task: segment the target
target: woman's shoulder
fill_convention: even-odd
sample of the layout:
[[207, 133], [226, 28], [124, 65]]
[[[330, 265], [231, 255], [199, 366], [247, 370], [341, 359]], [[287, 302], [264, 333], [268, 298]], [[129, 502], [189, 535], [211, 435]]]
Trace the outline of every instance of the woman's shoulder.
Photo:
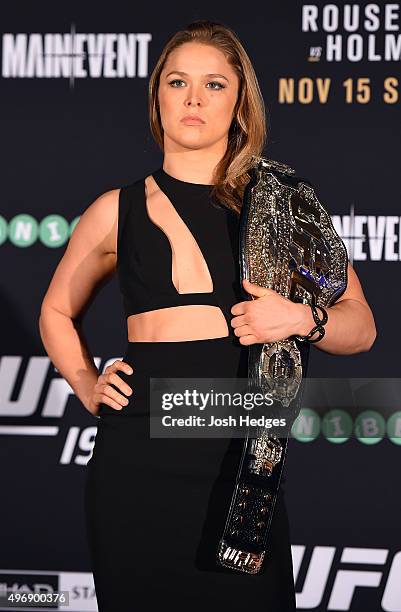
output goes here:
[[149, 172], [143, 175], [121, 183], [116, 187], [108, 189], [93, 197], [92, 201], [88, 207], [94, 215], [98, 216], [100, 221], [104, 217], [116, 217], [121, 201], [127, 198], [123, 196], [133, 195], [142, 191], [144, 187], [145, 179], [153, 172]]

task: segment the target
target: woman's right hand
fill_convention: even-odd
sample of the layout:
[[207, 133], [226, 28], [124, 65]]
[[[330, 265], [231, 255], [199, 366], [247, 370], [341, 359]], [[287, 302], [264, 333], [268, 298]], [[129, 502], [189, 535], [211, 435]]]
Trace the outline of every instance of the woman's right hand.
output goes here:
[[106, 404], [116, 410], [121, 410], [123, 406], [128, 405], [128, 399], [116, 390], [110, 385], [114, 385], [128, 397], [133, 393], [132, 389], [116, 372], [120, 370], [127, 374], [132, 374], [133, 370], [129, 364], [121, 360], [117, 360], [105, 368], [104, 372], [99, 376], [97, 382], [94, 386], [92, 396], [89, 403], [88, 409], [94, 416], [98, 416], [99, 408], [100, 404]]

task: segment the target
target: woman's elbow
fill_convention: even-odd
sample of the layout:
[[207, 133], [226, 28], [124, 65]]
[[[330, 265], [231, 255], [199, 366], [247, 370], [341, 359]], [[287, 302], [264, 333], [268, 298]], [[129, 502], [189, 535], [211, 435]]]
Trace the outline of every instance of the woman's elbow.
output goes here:
[[373, 315], [371, 315], [371, 319], [368, 325], [365, 326], [365, 337], [363, 345], [362, 343], [362, 348], [360, 352], [366, 352], [370, 351], [372, 347], [375, 342], [377, 335], [377, 331]]

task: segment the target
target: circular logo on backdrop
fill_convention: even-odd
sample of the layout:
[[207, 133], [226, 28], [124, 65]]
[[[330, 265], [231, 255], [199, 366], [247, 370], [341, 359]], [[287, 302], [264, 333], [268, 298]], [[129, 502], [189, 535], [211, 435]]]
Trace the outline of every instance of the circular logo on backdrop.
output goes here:
[[68, 241], [80, 218], [79, 214], [70, 224], [63, 216], [56, 214], [48, 215], [42, 219], [40, 223], [32, 216], [28, 214], [21, 213], [12, 218], [9, 223], [0, 214], [0, 245], [4, 243], [7, 239], [15, 246], [22, 248], [32, 246], [39, 239], [46, 246], [50, 248], [62, 247]]
[[391, 441], [396, 444], [401, 445], [401, 411], [397, 411], [391, 415], [387, 422], [387, 434]]
[[39, 234], [41, 242], [47, 246], [53, 248], [55, 248], [65, 244], [69, 238], [69, 225], [65, 219], [61, 216], [56, 214], [52, 214], [43, 218], [39, 227]]
[[301, 408], [301, 409], [291, 428], [291, 433], [294, 438], [301, 442], [309, 442], [315, 440], [319, 436], [320, 430], [320, 419], [318, 414], [314, 410], [307, 408]]
[[342, 443], [347, 441], [351, 437], [353, 426], [352, 418], [350, 416], [346, 411], [339, 409], [333, 409], [325, 414], [322, 420], [322, 431], [327, 440], [334, 443]]
[[355, 424], [354, 429], [356, 438], [361, 442], [367, 444], [375, 444], [381, 441], [385, 435], [386, 429], [385, 420], [379, 412], [372, 410], [366, 410], [359, 414], [355, 420]]
[[9, 241], [16, 246], [23, 247], [31, 246], [36, 240], [38, 235], [38, 224], [35, 218], [31, 215], [22, 213], [15, 216], [9, 223]]

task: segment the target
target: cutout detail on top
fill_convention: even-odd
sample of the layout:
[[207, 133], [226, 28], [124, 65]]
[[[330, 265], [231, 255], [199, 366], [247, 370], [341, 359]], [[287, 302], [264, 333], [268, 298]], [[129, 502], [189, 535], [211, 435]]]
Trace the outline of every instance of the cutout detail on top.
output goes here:
[[229, 330], [225, 316], [220, 306], [196, 303], [196, 294], [210, 294], [214, 292], [213, 282], [208, 266], [201, 250], [192, 233], [168, 197], [159, 187], [152, 175], [145, 178], [145, 190], [146, 212], [151, 222], [163, 232], [169, 241], [172, 255], [171, 264], [171, 274], [172, 286], [179, 295], [192, 294], [194, 303], [175, 306], [166, 306], [127, 316], [128, 338], [129, 342], [185, 341], [220, 338], [229, 336]]
[[146, 206], [148, 217], [167, 237], [170, 243], [172, 254], [172, 264], [171, 277], [173, 285], [179, 294], [196, 293], [213, 293], [213, 281], [203, 254], [195, 238], [168, 197], [158, 186], [154, 178], [150, 175], [144, 182], [148, 182], [146, 193]]
[[127, 320], [128, 330], [128, 340], [132, 342], [139, 341], [146, 342], [169, 341], [186, 341], [218, 338], [230, 336], [226, 319], [222, 310], [218, 306], [200, 305], [195, 304], [157, 309], [129, 316]]

